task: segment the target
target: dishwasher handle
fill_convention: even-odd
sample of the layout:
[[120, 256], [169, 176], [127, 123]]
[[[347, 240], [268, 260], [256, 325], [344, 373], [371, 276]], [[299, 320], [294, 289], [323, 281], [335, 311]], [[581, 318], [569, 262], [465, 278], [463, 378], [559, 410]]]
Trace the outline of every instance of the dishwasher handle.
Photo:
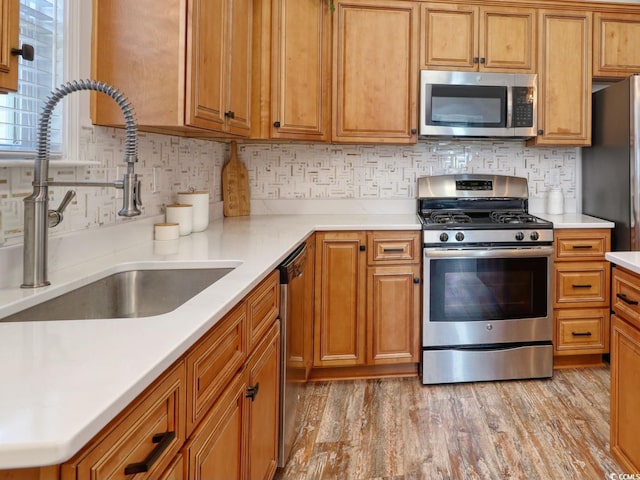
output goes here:
[[299, 246], [277, 267], [280, 273], [280, 284], [285, 285], [295, 278], [301, 275], [303, 269], [302, 267], [306, 257], [306, 242]]

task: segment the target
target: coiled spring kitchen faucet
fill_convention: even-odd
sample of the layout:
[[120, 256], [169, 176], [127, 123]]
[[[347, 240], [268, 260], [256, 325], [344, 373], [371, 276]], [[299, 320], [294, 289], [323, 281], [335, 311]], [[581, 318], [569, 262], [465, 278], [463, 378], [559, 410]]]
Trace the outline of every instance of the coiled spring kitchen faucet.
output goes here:
[[[130, 217], [140, 215], [141, 199], [140, 195], [141, 185], [135, 173], [135, 164], [137, 160], [137, 127], [132, 107], [124, 94], [108, 84], [92, 80], [80, 80], [67, 83], [52, 91], [42, 110], [38, 126], [38, 149], [34, 170], [33, 193], [24, 199], [24, 241], [23, 264], [23, 288], [33, 288], [49, 285], [47, 274], [47, 257], [48, 229], [59, 224], [63, 220], [62, 212], [75, 195], [75, 191], [68, 191], [57, 210], [48, 210], [48, 186], [80, 186], [109, 187], [123, 189], [123, 208], [117, 213], [121, 216]], [[54, 108], [61, 99], [72, 92], [90, 90], [103, 93], [111, 97], [119, 106], [125, 117], [126, 136], [125, 159], [127, 169], [123, 179], [110, 182], [57, 182], [48, 180], [51, 116]]]

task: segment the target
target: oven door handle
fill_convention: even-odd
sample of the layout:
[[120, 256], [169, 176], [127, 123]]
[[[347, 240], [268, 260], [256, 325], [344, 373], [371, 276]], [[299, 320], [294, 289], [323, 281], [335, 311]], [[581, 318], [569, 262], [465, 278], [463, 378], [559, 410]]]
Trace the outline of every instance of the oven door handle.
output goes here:
[[424, 253], [425, 257], [432, 258], [513, 258], [536, 257], [552, 257], [554, 252], [553, 246], [540, 246], [538, 247], [523, 247], [517, 248], [509, 247], [499, 248], [501, 247], [464, 248], [458, 249], [436, 248], [425, 248]]

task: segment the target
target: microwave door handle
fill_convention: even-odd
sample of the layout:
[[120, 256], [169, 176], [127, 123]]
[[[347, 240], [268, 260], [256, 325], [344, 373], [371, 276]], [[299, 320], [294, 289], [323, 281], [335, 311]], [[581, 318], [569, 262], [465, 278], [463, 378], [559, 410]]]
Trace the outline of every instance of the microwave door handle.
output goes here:
[[507, 110], [506, 115], [507, 113], [506, 122], [506, 128], [512, 128], [513, 122], [512, 123], [513, 107], [513, 90], [512, 86], [507, 86]]

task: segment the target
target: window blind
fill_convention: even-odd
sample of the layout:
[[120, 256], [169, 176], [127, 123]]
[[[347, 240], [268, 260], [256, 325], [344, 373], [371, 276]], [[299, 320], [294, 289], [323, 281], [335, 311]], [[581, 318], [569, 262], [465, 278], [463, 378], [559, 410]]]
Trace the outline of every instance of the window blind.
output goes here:
[[[40, 111], [49, 93], [62, 82], [62, 65], [64, 13], [64, 0], [20, 0], [20, 44], [25, 43], [33, 45], [35, 53], [34, 62], [24, 61], [20, 56], [18, 75], [18, 92], [0, 96], [0, 151], [11, 153], [17, 157], [34, 155], [37, 150], [37, 125]], [[52, 116], [51, 131], [51, 151], [60, 153], [62, 146], [62, 123], [63, 109], [57, 105]]]

